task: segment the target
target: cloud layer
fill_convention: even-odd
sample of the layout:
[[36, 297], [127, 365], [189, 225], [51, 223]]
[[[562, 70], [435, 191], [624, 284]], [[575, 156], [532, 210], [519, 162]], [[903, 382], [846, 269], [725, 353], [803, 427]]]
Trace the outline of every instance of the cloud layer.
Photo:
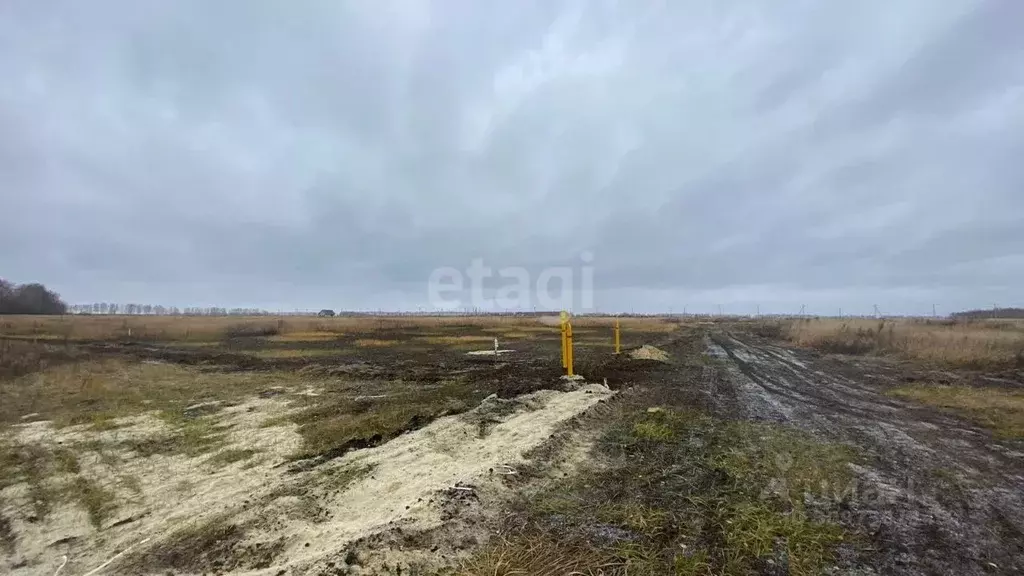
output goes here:
[[869, 312], [873, 304], [904, 314], [1024, 302], [1024, 36], [1024, 4], [1011, 0], [824, 3], [806, 0], [481, 2], [466, 0], [251, 2], [105, 0], [47, 3], [16, 0], [0, 6], [0, 273], [16, 281], [44, 281], [73, 302], [101, 300], [303, 308], [407, 308], [429, 306], [427, 280], [438, 266], [468, 267], [475, 257], [494, 267], [580, 266], [580, 253], [594, 254], [596, 305], [601, 310], [688, 310], [765, 311]]

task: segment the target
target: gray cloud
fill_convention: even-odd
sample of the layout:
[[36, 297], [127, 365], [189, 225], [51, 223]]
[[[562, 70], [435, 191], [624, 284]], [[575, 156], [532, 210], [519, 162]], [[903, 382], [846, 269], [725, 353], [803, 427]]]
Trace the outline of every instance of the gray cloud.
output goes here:
[[1024, 253], [1024, 40], [1017, 29], [1024, 7], [1014, 0], [823, 3], [799, 1], [639, 2], [417, 0], [274, 2], [17, 2], [0, 9], [0, 273], [17, 281], [44, 281], [72, 301], [112, 300], [302, 308], [414, 308], [427, 305], [427, 279], [438, 266], [467, 267], [475, 257], [495, 267], [580, 266], [580, 253], [594, 254], [596, 305], [603, 310], [705, 309], [793, 311], [803, 304], [821, 311], [869, 312], [873, 304], [905, 313], [988, 305], [1021, 305]]

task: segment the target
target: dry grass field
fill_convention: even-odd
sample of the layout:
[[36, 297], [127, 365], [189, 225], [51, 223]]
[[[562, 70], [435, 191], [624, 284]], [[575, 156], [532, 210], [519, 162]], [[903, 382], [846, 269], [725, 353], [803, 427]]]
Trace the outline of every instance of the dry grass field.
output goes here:
[[[441, 510], [431, 503], [447, 484], [475, 479], [498, 466], [517, 462], [525, 451], [548, 438], [554, 426], [595, 403], [604, 393], [561, 391], [557, 318], [425, 317], [405, 318], [0, 316], [0, 556], [0, 573], [52, 575], [65, 555], [69, 573], [83, 573], [148, 538], [151, 543], [119, 560], [119, 573], [188, 573], [257, 571], [269, 564], [310, 568], [361, 538], [385, 529], [389, 521], [433, 524]], [[582, 369], [611, 358], [611, 319], [578, 320], [578, 366]], [[623, 344], [635, 346], [678, 328], [677, 323], [646, 319], [623, 322]], [[514, 352], [499, 358], [466, 355], [468, 351], [492, 349], [495, 337]], [[385, 456], [399, 439], [416, 444], [401, 455]], [[334, 545], [311, 554], [302, 543], [312, 538]]]
[[814, 348], [827, 352], [854, 354], [893, 354], [907, 359], [928, 362], [953, 367], [994, 369], [1005, 368], [1024, 368], [1024, 322], [1010, 320], [948, 321], [926, 320], [817, 319], [797, 321], [783, 327], [785, 337], [798, 345]]
[[[0, 316], [0, 336], [59, 341], [105, 341], [123, 339], [167, 342], [188, 341], [214, 341], [235, 336], [275, 336], [281, 339], [304, 340], [330, 338], [330, 334], [370, 334], [393, 330], [416, 330], [468, 328], [496, 334], [547, 333], [552, 325], [557, 328], [557, 318], [548, 318], [545, 326], [535, 317], [487, 316], [414, 316], [348, 317], [323, 318], [301, 316], [289, 317], [126, 316], [122, 315], [46, 316]], [[671, 331], [677, 324], [660, 318], [621, 318], [622, 328], [652, 332]], [[616, 320], [603, 317], [580, 317], [574, 319], [573, 326], [578, 329], [599, 328], [610, 329]]]
[[[175, 574], [495, 576], [585, 574], [611, 576], [821, 574], [868, 565], [885, 574], [905, 540], [877, 540], [845, 516], [850, 501], [820, 495], [822, 485], [844, 490], [867, 462], [847, 438], [823, 436], [789, 425], [790, 414], [815, 414], [845, 427], [846, 403], [817, 399], [821, 389], [849, 390], [840, 377], [856, 380], [873, 399], [871, 415], [886, 419], [885, 401], [917, 406], [932, 420], [947, 412], [992, 430], [996, 439], [1011, 441], [1024, 436], [1024, 395], [1018, 382], [1021, 324], [825, 320], [773, 323], [647, 318], [620, 318], [624, 355], [613, 354], [613, 318], [575, 318], [576, 369], [587, 383], [562, 380], [558, 317], [240, 317], [0, 316], [0, 573], [24, 576], [63, 574]], [[773, 421], [771, 409], [810, 400]], [[959, 378], [999, 378], [995, 387]], [[726, 335], [758, 332], [756, 342]], [[495, 337], [506, 354], [490, 355]], [[732, 355], [715, 356], [715, 341]], [[800, 393], [772, 395], [795, 385]]]
[[959, 378], [946, 372], [939, 377], [897, 387], [890, 391], [891, 396], [910, 399], [957, 413], [992, 430], [1001, 437], [1024, 438], [1024, 388], [1014, 384], [1024, 375], [1024, 320], [1010, 319], [945, 320], [921, 319], [807, 319], [784, 322], [761, 323], [755, 330], [762, 334], [787, 340], [799, 346], [815, 349], [826, 353], [864, 356], [890, 357], [906, 363], [908, 369], [915, 367], [934, 370], [965, 370], [981, 376], [980, 381], [976, 376]]

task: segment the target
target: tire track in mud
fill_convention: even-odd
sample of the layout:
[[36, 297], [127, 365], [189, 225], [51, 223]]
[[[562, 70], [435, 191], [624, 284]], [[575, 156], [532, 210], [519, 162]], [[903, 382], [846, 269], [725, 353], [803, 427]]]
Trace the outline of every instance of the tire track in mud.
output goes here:
[[719, 359], [735, 392], [736, 411], [750, 419], [788, 423], [829, 441], [855, 445], [865, 457], [855, 468], [856, 487], [835, 487], [849, 501], [844, 503], [849, 512], [842, 520], [870, 537], [873, 548], [860, 559], [885, 574], [973, 574], [1018, 573], [1024, 570], [1024, 443], [994, 439], [990, 433], [946, 413], [886, 396], [878, 376], [851, 362], [830, 365], [812, 354], [768, 344], [747, 335], [714, 332], [706, 341], [708, 354]]
[[[753, 347], [730, 335], [717, 335], [711, 339], [710, 345], [713, 356], [729, 359], [740, 373], [763, 391], [762, 401], [775, 409], [758, 410], [758, 402], [748, 402], [749, 418], [785, 421], [793, 419], [793, 410], [816, 413], [818, 408], [827, 407], [831, 410], [840, 411], [854, 417], [876, 419], [878, 410], [887, 411], [894, 414], [907, 409], [907, 405], [858, 388], [849, 380], [840, 376], [831, 376], [819, 370], [812, 371], [806, 364], [793, 357], [792, 352], [772, 346]], [[781, 401], [779, 397], [789, 401]]]

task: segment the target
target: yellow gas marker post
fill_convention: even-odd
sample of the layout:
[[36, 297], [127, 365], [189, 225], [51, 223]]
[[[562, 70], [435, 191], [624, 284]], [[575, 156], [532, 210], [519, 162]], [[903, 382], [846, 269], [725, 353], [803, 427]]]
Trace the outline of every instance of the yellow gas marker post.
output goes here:
[[620, 321], [616, 318], [614, 329], [614, 340], [615, 354], [619, 354], [621, 349], [620, 346]]
[[563, 369], [567, 368], [567, 356], [566, 341], [567, 343], [566, 333], [568, 320], [566, 311], [562, 311], [560, 317], [560, 337], [561, 353], [562, 367]]
[[562, 358], [562, 366], [567, 372], [567, 376], [573, 376], [573, 355], [572, 332], [571, 325], [567, 311], [561, 311], [561, 336]]
[[574, 376], [573, 353], [573, 339], [571, 322], [566, 322], [566, 347], [567, 355], [566, 366], [567, 376], [571, 377]]

